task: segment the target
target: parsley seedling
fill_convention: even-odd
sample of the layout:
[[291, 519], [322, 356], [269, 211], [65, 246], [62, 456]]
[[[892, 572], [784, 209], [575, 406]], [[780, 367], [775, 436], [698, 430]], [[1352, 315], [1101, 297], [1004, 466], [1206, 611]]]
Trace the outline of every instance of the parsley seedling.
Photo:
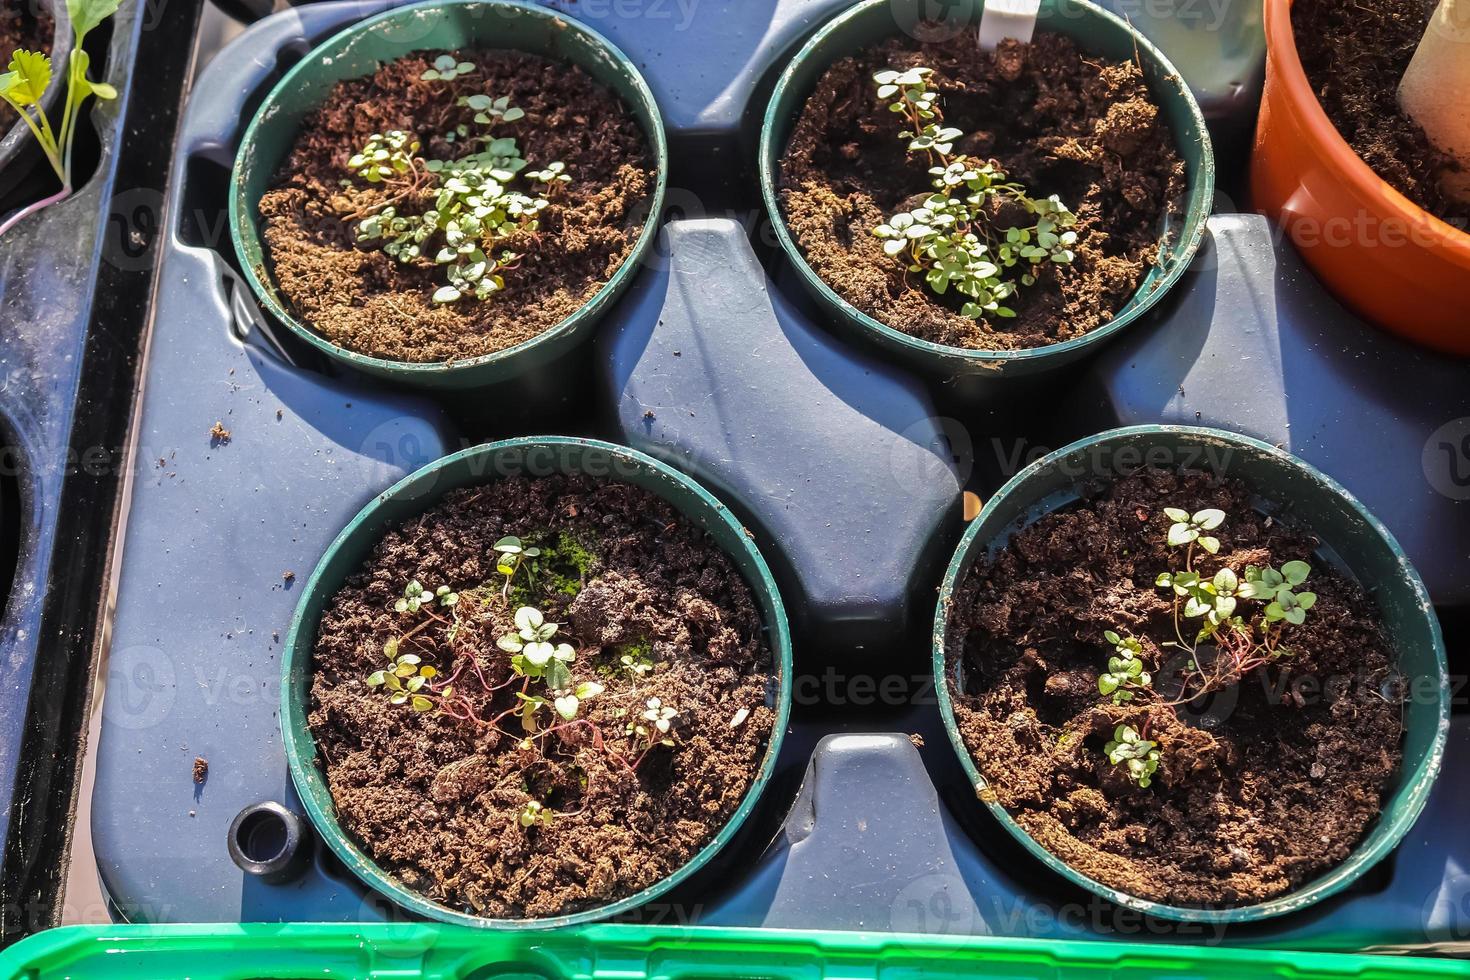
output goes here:
[[83, 46], [86, 36], [117, 11], [120, 0], [67, 0], [67, 11], [72, 25], [73, 45], [66, 57], [66, 86], [63, 113], [58, 125], [54, 125], [40, 102], [54, 75], [52, 60], [45, 53], [18, 49], [11, 54], [7, 72], [0, 73], [0, 97], [16, 111], [35, 137], [62, 185], [59, 191], [22, 209], [0, 225], [0, 236], [25, 217], [68, 197], [73, 191], [73, 150], [82, 108], [91, 96], [110, 101], [117, 98], [117, 91], [109, 84], [89, 79], [90, 58]]

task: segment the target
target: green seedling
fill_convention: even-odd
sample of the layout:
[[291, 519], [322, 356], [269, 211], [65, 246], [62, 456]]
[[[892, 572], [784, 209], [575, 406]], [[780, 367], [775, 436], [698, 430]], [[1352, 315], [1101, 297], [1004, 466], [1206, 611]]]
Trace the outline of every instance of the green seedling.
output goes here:
[[[1145, 670], [1142, 641], [1110, 630], [1103, 637], [1114, 648], [1106, 671], [1099, 675], [1098, 691], [1118, 705], [1136, 701], [1170, 711], [1240, 682], [1243, 678], [1292, 652], [1280, 643], [1285, 626], [1301, 626], [1316, 602], [1315, 593], [1294, 591], [1308, 579], [1312, 568], [1304, 561], [1289, 561], [1279, 569], [1246, 566], [1243, 580], [1230, 567], [1223, 567], [1207, 578], [1196, 568], [1197, 551], [1217, 555], [1222, 543], [1211, 533], [1226, 523], [1226, 512], [1211, 508], [1192, 513], [1176, 508], [1163, 509], [1170, 523], [1165, 541], [1169, 547], [1186, 549], [1183, 569], [1157, 574], [1155, 585], [1170, 592], [1175, 639], [1165, 644], [1187, 654], [1177, 693], [1170, 698], [1152, 689], [1152, 676]], [[1185, 623], [1197, 622], [1192, 639], [1186, 639]], [[1145, 722], [1138, 738], [1147, 739], [1149, 722]], [[1119, 736], [1110, 745], [1133, 745]], [[1254, 611], [1241, 603], [1258, 603]], [[1205, 643], [1214, 645], [1206, 657]]]
[[551, 643], [559, 629], [559, 624], [546, 621], [541, 611], [533, 607], [520, 607], [513, 616], [517, 632], [504, 635], [497, 640], [497, 646], [502, 650], [512, 654], [512, 668], [518, 676], [543, 680], [551, 690], [565, 690], [570, 684], [570, 670], [568, 665], [575, 661], [575, 648], [566, 642]]
[[[466, 144], [474, 149], [456, 159], [420, 158], [421, 142], [401, 130], [371, 135], [361, 151], [349, 158], [348, 169], [358, 179], [385, 186], [391, 193], [374, 207], [349, 215], [359, 245], [375, 246], [400, 263], [442, 266], [446, 281], [431, 294], [434, 304], [449, 304], [468, 298], [484, 301], [505, 287], [504, 273], [517, 265], [520, 255], [496, 244], [513, 235], [536, 232], [555, 188], [571, 182], [559, 160], [525, 176], [536, 197], [512, 186], [527, 165], [515, 138], [494, 134], [492, 127], [523, 120], [525, 111], [510, 104], [508, 97], [477, 94], [458, 97], [456, 105], [471, 110], [479, 132], [462, 123], [444, 136], [451, 145]], [[474, 70], [474, 66], [445, 55], [423, 74], [424, 80], [450, 82]]]
[[[535, 547], [525, 545], [518, 536], [505, 536], [498, 540], [493, 547], [497, 555], [497, 572], [505, 577], [502, 596], [508, 598], [514, 577], [526, 561], [533, 560], [541, 555], [541, 551]], [[530, 573], [530, 566], [528, 566], [528, 576]]]
[[406, 585], [403, 596], [394, 601], [393, 609], [399, 613], [417, 613], [425, 606], [430, 606], [436, 603], [443, 607], [453, 607], [459, 602], [459, 595], [446, 585], [442, 585], [432, 591], [424, 587], [416, 578]]
[[[1014, 310], [1003, 304], [1017, 293], [1017, 282], [1003, 277], [1007, 271], [1020, 266], [1020, 286], [1033, 286], [1044, 263], [1065, 266], [1075, 259], [1076, 217], [1056, 195], [1038, 199], [992, 164], [953, 152], [962, 131], [944, 125], [937, 92], [929, 86], [932, 69], [918, 66], [904, 71], [886, 70], [874, 74], [878, 98], [889, 101], [889, 110], [904, 116], [910, 127], [900, 132], [910, 154], [926, 154], [933, 191], [918, 209], [897, 213], [873, 229], [886, 254], [903, 261], [908, 272], [922, 275], [929, 288], [941, 297], [952, 289], [965, 298], [960, 313], [972, 319], [1015, 316]], [[1033, 225], [996, 228], [993, 221], [994, 206], [1007, 201], [1020, 205], [1036, 219]]]
[[[424, 663], [417, 654], [399, 652], [400, 642], [395, 637], [386, 643], [383, 651], [389, 663], [387, 667], [375, 671], [367, 677], [366, 682], [370, 688], [383, 690], [393, 705], [410, 704], [416, 712], [427, 712], [434, 708], [436, 702], [429, 697], [428, 684], [439, 674], [434, 666]], [[452, 696], [452, 688], [446, 687], [436, 694], [443, 699]]]
[[673, 747], [675, 743], [671, 736], [673, 723], [680, 713], [673, 707], [665, 704], [657, 697], [650, 697], [645, 704], [645, 710], [635, 719], [628, 722], [625, 727], [625, 733], [633, 737], [641, 746], [642, 752], [634, 763], [635, 768], [652, 749], [657, 746]]
[[1168, 530], [1167, 543], [1171, 548], [1197, 543], [1210, 554], [1216, 554], [1220, 546], [1219, 539], [1204, 534], [1219, 527], [1225, 519], [1225, 513], [1217, 509], [1203, 509], [1191, 515], [1187, 511], [1176, 508], [1165, 508], [1164, 513], [1173, 522]]
[[555, 811], [534, 800], [526, 802], [517, 813], [517, 823], [522, 829], [527, 830], [539, 827], [544, 828], [550, 828], [553, 824], [555, 816]]
[[475, 65], [468, 62], [462, 62], [451, 55], [445, 54], [436, 58], [432, 67], [424, 71], [420, 76], [423, 81], [451, 81], [461, 75], [469, 74], [475, 70]]
[[1160, 754], [1156, 743], [1145, 739], [1130, 725], [1120, 725], [1115, 728], [1113, 740], [1105, 744], [1104, 751], [1112, 764], [1125, 766], [1128, 777], [1141, 788], [1148, 788], [1159, 766]]
[[18, 49], [11, 54], [7, 71], [0, 73], [0, 96], [22, 119], [40, 145], [46, 158], [62, 185], [60, 190], [22, 209], [0, 225], [0, 237], [27, 216], [68, 197], [73, 191], [73, 151], [82, 108], [92, 96], [108, 101], [117, 99], [117, 91], [109, 84], [89, 79], [90, 57], [83, 46], [87, 35], [118, 10], [119, 0], [67, 0], [66, 6], [73, 33], [73, 46], [66, 56], [65, 100], [59, 125], [53, 122], [42, 105], [43, 95], [53, 79], [53, 62], [45, 53]]
[[1114, 703], [1122, 704], [1134, 699], [1136, 689], [1147, 689], [1151, 682], [1151, 677], [1140, 658], [1142, 651], [1141, 643], [1137, 638], [1122, 636], [1113, 631], [1105, 631], [1104, 638], [1114, 646], [1114, 655], [1109, 659], [1108, 671], [1099, 676], [1098, 687], [1101, 694], [1111, 697]]

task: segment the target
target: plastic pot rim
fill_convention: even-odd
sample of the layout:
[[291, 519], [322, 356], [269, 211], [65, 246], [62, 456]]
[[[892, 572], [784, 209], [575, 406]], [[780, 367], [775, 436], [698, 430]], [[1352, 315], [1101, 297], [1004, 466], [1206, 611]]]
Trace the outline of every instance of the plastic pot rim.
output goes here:
[[1470, 265], [1470, 233], [1457, 228], [1413, 202], [1377, 174], [1347, 142], [1326, 113], [1307, 78], [1299, 56], [1291, 19], [1292, 0], [1264, 0], [1263, 17], [1268, 62], [1276, 69], [1273, 79], [1287, 104], [1293, 107], [1303, 132], [1341, 178], [1352, 186], [1357, 195], [1366, 200], [1377, 200], [1390, 218], [1402, 219], [1409, 227], [1422, 226], [1435, 234], [1437, 246], [1452, 252], [1459, 263]]
[[[793, 665], [789, 625], [779, 590], [765, 559], [729, 509], [700, 484], [674, 468], [636, 450], [595, 439], [563, 436], [527, 436], [483, 444], [445, 456], [406, 476], [367, 503], [333, 539], [306, 580], [292, 617], [282, 653], [280, 727], [293, 787], [318, 835], [363, 883], [413, 913], [442, 922], [488, 930], [548, 929], [603, 920], [634, 909], [664, 894], [701, 869], [736, 835], [769, 785], [788, 725], [792, 697]], [[739, 805], [702, 849], [672, 873], [645, 889], [606, 904], [546, 918], [500, 919], [476, 915], [445, 906], [402, 884], [350, 840], [334, 814], [321, 808], [309, 779], [320, 772], [316, 740], [307, 729], [302, 737], [291, 720], [298, 709], [294, 673], [305, 671], [304, 683], [309, 683], [311, 651], [319, 621], [306, 621], [306, 610], [338, 552], [362, 534], [372, 533], [377, 541], [388, 528], [362, 530], [385, 502], [425, 477], [475, 457], [546, 446], [579, 448], [620, 456], [684, 488], [713, 523], [720, 522], [743, 547], [757, 580], [742, 575], [753, 592], [767, 596], [775, 619], [764, 624], [778, 678], [772, 730], [758, 768]], [[443, 493], [431, 491], [416, 498], [424, 511], [441, 501]], [[692, 509], [657, 493], [686, 518]], [[497, 478], [486, 475], [486, 484]]]
[[[1226, 908], [1176, 906], [1134, 896], [1086, 876], [1043, 847], [1022, 828], [998, 801], [980, 801], [1007, 832], [1048, 869], [1114, 904], [1158, 918], [1182, 922], [1225, 924], [1257, 922], [1304, 909], [1346, 888], [1399, 845], [1424, 808], [1440, 770], [1447, 739], [1450, 710], [1445, 646], [1437, 617], [1430, 611], [1426, 617], [1438, 672], [1438, 724], [1430, 751], [1412, 779], [1405, 773], [1403, 782], [1380, 817], [1388, 832], [1366, 846], [1360, 841], [1347, 858], [1299, 888], [1257, 904]], [[1174, 425], [1140, 425], [1111, 429], [1076, 441], [1027, 465], [991, 496], [963, 534], [944, 575], [933, 622], [931, 663], [940, 711], [946, 734], [973, 788], [986, 783], [959, 732], [949, 691], [946, 656], [947, 608], [962, 577], [972, 565], [972, 552], [990, 542], [977, 542], [985, 517], [1038, 473], [1074, 453], [1119, 437], [1176, 434], [1205, 441], [1230, 443], [1274, 458], [1298, 470], [1339, 497], [1399, 559], [1406, 579], [1424, 610], [1432, 610], [1428, 591], [1391, 533], [1345, 488], [1307, 462], [1269, 444], [1238, 433], [1209, 427]]]
[[825, 44], [828, 38], [874, 7], [890, 7], [896, 0], [862, 0], [827, 21], [811, 36], [781, 72], [763, 114], [757, 164], [762, 199], [784, 256], [807, 288], [839, 318], [859, 325], [878, 339], [928, 358], [958, 359], [984, 371], [999, 372], [1004, 365], [1030, 366], [1053, 358], [1059, 366], [1086, 349], [1107, 340], [1143, 316], [1165, 296], [1188, 269], [1206, 233], [1206, 219], [1212, 210], [1215, 186], [1215, 164], [1211, 140], [1203, 113], [1181, 74], [1157, 46], [1121, 18], [1089, 0], [1063, 0], [1091, 17], [1104, 20], [1131, 34], [1140, 54], [1145, 52], [1169, 75], [1180, 79], [1178, 97], [1182, 99], [1200, 135], [1202, 155], [1198, 169], [1198, 186], [1185, 192], [1184, 225], [1187, 230], [1193, 213], [1200, 205], [1204, 209], [1189, 234], [1181, 236], [1172, 267], [1151, 286], [1141, 285], [1129, 300], [1139, 299], [1136, 306], [1082, 336], [1040, 347], [1011, 351], [969, 349], [934, 343], [900, 331], [859, 310], [840, 295], [811, 268], [789, 230], [782, 211], [776, 185], [784, 147], [774, 147], [774, 132], [781, 104], [794, 84], [797, 70]]
[[[598, 30], [547, 7], [524, 0], [429, 0], [394, 7], [339, 29], [310, 50], [272, 88], [252, 116], [241, 140], [232, 165], [228, 217], [232, 242], [253, 295], [275, 320], [325, 355], [371, 375], [392, 378], [408, 385], [451, 386], [488, 366], [502, 364], [560, 338], [595, 319], [628, 287], [658, 234], [668, 180], [668, 146], [662, 115], [654, 94], [634, 62]], [[400, 361], [364, 354], [336, 345], [286, 309], [263, 278], [273, 278], [262, 241], [260, 269], [246, 258], [244, 244], [248, 219], [244, 177], [247, 156], [256, 144], [261, 126], [283, 92], [288, 91], [299, 77], [317, 68], [323, 51], [382, 23], [451, 7], [487, 7], [514, 10], [524, 15], [555, 22], [564, 30], [576, 32], [601, 49], [626, 72], [652, 122], [651, 132], [640, 125], [654, 158], [656, 174], [646, 219], [633, 249], [605, 284], [574, 312], [542, 333], [505, 349], [465, 359], [430, 361]], [[398, 56], [404, 57], [425, 49], [409, 41]], [[253, 231], [247, 236], [255, 240], [261, 237]]]

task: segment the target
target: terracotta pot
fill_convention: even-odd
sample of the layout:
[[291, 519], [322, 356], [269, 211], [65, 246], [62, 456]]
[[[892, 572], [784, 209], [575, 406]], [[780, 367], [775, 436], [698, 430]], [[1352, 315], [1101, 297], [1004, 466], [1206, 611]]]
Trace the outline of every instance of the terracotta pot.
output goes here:
[[1310, 267], [1339, 300], [1368, 320], [1422, 344], [1454, 354], [1470, 356], [1470, 317], [1463, 302], [1470, 282], [1470, 235], [1431, 215], [1380, 179], [1343, 139], [1319, 103], [1299, 60], [1291, 24], [1291, 0], [1264, 0], [1267, 57], [1265, 84], [1251, 168], [1251, 190], [1255, 207], [1282, 224]]

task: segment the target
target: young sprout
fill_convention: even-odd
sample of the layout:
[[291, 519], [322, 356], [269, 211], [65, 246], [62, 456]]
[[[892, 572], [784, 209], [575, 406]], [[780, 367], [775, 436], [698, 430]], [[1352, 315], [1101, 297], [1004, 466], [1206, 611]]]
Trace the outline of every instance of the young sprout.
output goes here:
[[1167, 535], [1167, 544], [1171, 547], [1185, 546], [1196, 542], [1205, 550], [1211, 554], [1216, 554], [1220, 547], [1219, 539], [1204, 534], [1219, 527], [1226, 518], [1225, 512], [1213, 508], [1200, 510], [1192, 515], [1183, 509], [1169, 507], [1164, 509], [1164, 513], [1172, 522]]
[[[991, 164], [953, 151], [963, 132], [944, 125], [936, 91], [929, 87], [930, 68], [916, 67], [905, 71], [883, 70], [872, 76], [880, 99], [889, 100], [889, 110], [904, 117], [910, 126], [898, 134], [907, 141], [907, 152], [926, 154], [933, 191], [918, 208], [895, 214], [873, 229], [886, 255], [902, 260], [909, 273], [921, 274], [931, 291], [944, 296], [952, 289], [965, 298], [960, 314], [978, 320], [989, 314], [1007, 318], [1016, 314], [1002, 302], [1016, 294], [1016, 282], [1001, 278], [1004, 271], [1021, 265], [1020, 285], [1033, 286], [1042, 264], [1067, 265], [1074, 259], [1076, 217], [1056, 195], [1033, 199], [1022, 185]], [[1037, 220], [1033, 225], [1004, 228], [992, 227], [992, 204], [1011, 201]]]
[[474, 122], [483, 125], [490, 125], [496, 122], [514, 122], [524, 117], [524, 111], [517, 107], [511, 106], [508, 97], [495, 97], [484, 94], [459, 97], [456, 104], [475, 111]]
[[[420, 657], [411, 653], [399, 654], [399, 639], [393, 638], [385, 643], [383, 651], [390, 664], [387, 668], [376, 670], [367, 677], [366, 682], [370, 688], [382, 690], [389, 695], [390, 703], [398, 706], [409, 702], [415, 711], [426, 712], [434, 708], [434, 702], [423, 693], [426, 686], [438, 673], [433, 665], [423, 664]], [[449, 697], [453, 691], [447, 687], [439, 693], [443, 697]]]
[[[1157, 574], [1155, 585], [1170, 590], [1176, 639], [1162, 645], [1175, 647], [1188, 655], [1175, 692], [1169, 698], [1151, 688], [1152, 676], [1143, 668], [1141, 641], [1107, 630], [1103, 636], [1114, 648], [1106, 671], [1099, 675], [1098, 691], [1118, 705], [1137, 699], [1171, 710], [1237, 683], [1251, 673], [1291, 653], [1280, 642], [1284, 626], [1300, 626], [1317, 600], [1314, 593], [1293, 591], [1308, 579], [1311, 569], [1305, 561], [1289, 561], [1279, 569], [1246, 566], [1243, 582], [1233, 569], [1223, 566], [1207, 579], [1195, 568], [1196, 546], [1212, 555], [1220, 550], [1220, 541], [1208, 533], [1220, 527], [1228, 517], [1222, 510], [1206, 509], [1192, 513], [1176, 508], [1163, 509], [1171, 523], [1166, 537], [1169, 547], [1186, 547], [1184, 569]], [[1135, 731], [1131, 740], [1118, 735], [1106, 750], [1116, 764], [1120, 759], [1148, 762], [1148, 756], [1129, 755], [1143, 739]], [[1186, 639], [1182, 624], [1192, 620], [1200, 622], [1192, 642]], [[1241, 604], [1250, 601], [1264, 604], [1254, 618], [1251, 609]]]
[[554, 697], [553, 704], [556, 713], [565, 721], [570, 721], [576, 718], [583, 703], [604, 692], [604, 687], [599, 683], [592, 681], [586, 681], [581, 683], [572, 691], [563, 692]]
[[[527, 195], [511, 186], [527, 164], [514, 138], [487, 131], [476, 133], [465, 123], [443, 135], [451, 145], [467, 144], [471, 151], [455, 159], [419, 160], [420, 141], [401, 131], [372, 135], [359, 153], [348, 159], [349, 172], [370, 183], [391, 183], [396, 191], [372, 208], [352, 213], [347, 220], [362, 219], [354, 226], [357, 243], [374, 246], [401, 263], [416, 264], [426, 259], [443, 268], [446, 282], [435, 289], [431, 300], [437, 304], [453, 303], [468, 297], [483, 301], [505, 287], [504, 272], [515, 266], [521, 255], [496, 244], [515, 234], [539, 231], [541, 214], [551, 205], [547, 197]], [[489, 127], [522, 119], [525, 111], [510, 104], [508, 97], [476, 94], [458, 97], [456, 105], [472, 111], [475, 125]], [[451, 82], [475, 67], [445, 55], [421, 75], [425, 80]], [[552, 188], [569, 182], [563, 163], [556, 162], [528, 176], [528, 183], [550, 197]]]
[[451, 55], [445, 54], [436, 58], [433, 67], [426, 70], [420, 76], [422, 80], [431, 81], [437, 80], [450, 81], [461, 75], [469, 74], [475, 70], [475, 66], [468, 62], [462, 62]]
[[618, 660], [621, 667], [636, 678], [642, 678], [654, 668], [652, 662], [644, 657], [637, 656], [633, 653], [623, 653]]
[[1128, 725], [1118, 725], [1115, 729], [1114, 738], [1105, 745], [1104, 751], [1112, 765], [1125, 765], [1128, 777], [1141, 788], [1148, 788], [1159, 765], [1160, 755], [1156, 742], [1143, 739], [1133, 727]]
[[399, 613], [417, 613], [424, 605], [431, 605], [435, 602], [444, 607], [452, 607], [458, 603], [459, 599], [458, 593], [451, 590], [450, 586], [442, 585], [432, 591], [426, 588], [415, 578], [406, 585], [403, 596], [394, 602], [393, 609]]
[[514, 616], [517, 632], [504, 635], [497, 640], [497, 646], [502, 650], [512, 654], [512, 666], [517, 675], [535, 679], [543, 679], [551, 690], [565, 690], [570, 682], [569, 664], [575, 660], [575, 648], [567, 643], [551, 643], [559, 629], [559, 624], [546, 621], [541, 611], [533, 607], [519, 607]]
[[533, 799], [524, 804], [517, 815], [517, 822], [520, 827], [527, 830], [537, 827], [548, 828], [552, 826], [556, 812]]
[[548, 164], [544, 170], [526, 172], [525, 176], [533, 182], [545, 185], [543, 192], [548, 197], [554, 196], [557, 189], [562, 185], [570, 183], [571, 178], [565, 171], [565, 164], [559, 161]]
[[72, 31], [72, 47], [65, 59], [65, 99], [60, 120], [52, 120], [41, 103], [51, 82], [55, 67], [51, 58], [42, 52], [17, 49], [9, 56], [8, 70], [0, 71], [0, 99], [18, 114], [38, 143], [61, 184], [60, 190], [18, 210], [0, 223], [0, 237], [26, 217], [68, 197], [73, 192], [73, 151], [83, 107], [90, 97], [108, 101], [117, 99], [118, 93], [112, 85], [89, 79], [90, 57], [84, 45], [87, 35], [118, 10], [120, 0], [67, 0], [66, 8]]
[[647, 700], [646, 709], [641, 717], [652, 723], [659, 734], [666, 735], [670, 730], [672, 720], [679, 714], [673, 707], [662, 704], [659, 698], [655, 697]]
[[1284, 621], [1293, 625], [1301, 625], [1305, 620], [1305, 613], [1315, 605], [1316, 595], [1310, 592], [1294, 593], [1294, 588], [1305, 583], [1312, 568], [1304, 561], [1291, 561], [1284, 564], [1280, 570], [1247, 566], [1245, 572], [1246, 580], [1239, 593], [1243, 597], [1269, 601], [1264, 614], [1268, 623]]
[[656, 745], [671, 747], [675, 744], [670, 736], [673, 720], [680, 714], [671, 706], [663, 704], [658, 697], [652, 697], [646, 700], [645, 709], [638, 719], [627, 723], [625, 732], [643, 741], [645, 755]]
[[504, 536], [495, 543], [493, 550], [498, 554], [497, 563], [497, 572], [506, 578], [501, 595], [508, 596], [513, 578], [526, 560], [537, 558], [542, 554], [539, 548], [525, 545], [518, 536]]
[[1120, 635], [1113, 631], [1105, 631], [1104, 638], [1114, 646], [1115, 653], [1109, 660], [1108, 671], [1099, 676], [1098, 687], [1101, 694], [1111, 697], [1114, 703], [1121, 704], [1134, 699], [1134, 688], [1147, 688], [1151, 682], [1151, 675], [1144, 670], [1143, 662], [1139, 658], [1142, 652], [1141, 642], [1136, 638]]
[[420, 143], [409, 134], [397, 129], [383, 134], [375, 134], [369, 137], [362, 150], [348, 159], [348, 166], [356, 175], [370, 183], [377, 183], [409, 175], [414, 169], [414, 158], [420, 150]]

